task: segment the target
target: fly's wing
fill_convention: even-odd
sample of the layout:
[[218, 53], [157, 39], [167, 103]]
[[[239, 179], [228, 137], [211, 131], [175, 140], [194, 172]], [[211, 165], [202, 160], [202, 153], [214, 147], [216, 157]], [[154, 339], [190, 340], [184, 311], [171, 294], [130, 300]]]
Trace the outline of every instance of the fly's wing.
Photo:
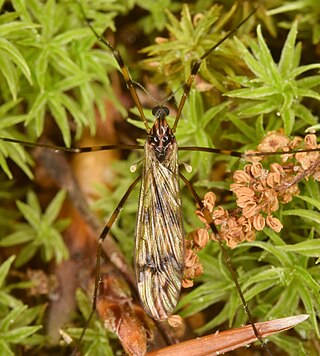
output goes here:
[[181, 203], [177, 157], [177, 144], [173, 143], [163, 162], [159, 162], [154, 153], [153, 148], [146, 143], [145, 148], [145, 155], [144, 168], [138, 208], [135, 247], [135, 269], [137, 285], [140, 299], [145, 310], [153, 319], [158, 320], [168, 319], [177, 303], [180, 292], [184, 265], [184, 241], [182, 224]]

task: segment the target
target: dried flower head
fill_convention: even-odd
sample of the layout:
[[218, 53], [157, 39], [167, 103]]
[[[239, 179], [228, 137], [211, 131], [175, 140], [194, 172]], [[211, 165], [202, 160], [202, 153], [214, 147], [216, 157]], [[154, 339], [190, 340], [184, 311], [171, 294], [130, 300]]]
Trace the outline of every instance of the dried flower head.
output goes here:
[[283, 134], [283, 132], [271, 131], [263, 139], [258, 147], [259, 152], [275, 152], [280, 150], [289, 145], [290, 139]]
[[203, 228], [197, 230], [197, 234], [194, 236], [194, 240], [196, 244], [199, 248], [200, 249], [204, 248], [207, 244], [210, 238], [209, 239], [209, 234], [207, 230]]
[[184, 278], [182, 281], [182, 287], [185, 288], [189, 288], [193, 287], [194, 283], [192, 279], [190, 279]]
[[207, 194], [206, 192], [203, 202], [204, 207], [210, 211], [211, 214], [215, 206], [216, 198], [215, 194], [212, 192], [208, 192]]
[[178, 315], [172, 315], [168, 318], [168, 322], [171, 327], [175, 328], [181, 325], [182, 323], [182, 318]]

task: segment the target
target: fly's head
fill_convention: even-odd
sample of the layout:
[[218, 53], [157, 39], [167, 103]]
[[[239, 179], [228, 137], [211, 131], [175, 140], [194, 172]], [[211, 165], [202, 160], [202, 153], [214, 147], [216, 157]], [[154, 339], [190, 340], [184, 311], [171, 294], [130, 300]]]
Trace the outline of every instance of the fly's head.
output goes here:
[[148, 144], [152, 146], [156, 156], [160, 162], [163, 162], [166, 157], [167, 152], [171, 150], [172, 144], [176, 142], [176, 140], [171, 128], [167, 122], [166, 118], [169, 114], [169, 108], [161, 106], [156, 106], [152, 111], [153, 115], [155, 115], [156, 119], [154, 123], [148, 136]]

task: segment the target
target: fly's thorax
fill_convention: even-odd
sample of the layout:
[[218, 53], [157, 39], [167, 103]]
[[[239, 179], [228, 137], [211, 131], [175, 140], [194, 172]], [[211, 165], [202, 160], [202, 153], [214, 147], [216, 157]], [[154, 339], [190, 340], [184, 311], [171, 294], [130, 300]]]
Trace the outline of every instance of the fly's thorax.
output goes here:
[[172, 131], [165, 117], [169, 114], [169, 109], [165, 107], [159, 107], [161, 106], [153, 108], [153, 114], [157, 117], [151, 129], [147, 139], [148, 143], [153, 149], [156, 156], [160, 162], [163, 162], [167, 156], [167, 154], [171, 151], [172, 147], [176, 142], [175, 136]]

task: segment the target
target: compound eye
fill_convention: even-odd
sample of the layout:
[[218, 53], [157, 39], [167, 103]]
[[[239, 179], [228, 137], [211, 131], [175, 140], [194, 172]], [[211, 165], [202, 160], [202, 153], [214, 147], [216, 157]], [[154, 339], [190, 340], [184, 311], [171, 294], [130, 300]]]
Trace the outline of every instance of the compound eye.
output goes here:
[[170, 112], [168, 108], [166, 107], [161, 106], [157, 106], [152, 109], [152, 115], [153, 115], [158, 118], [160, 117], [164, 117], [168, 116]]
[[161, 107], [157, 106], [153, 108], [152, 111], [152, 115], [155, 116], [156, 116], [156, 115], [160, 108]]
[[170, 111], [168, 111], [170, 110], [166, 107], [161, 108], [163, 109], [167, 117], [168, 116], [169, 116]]

